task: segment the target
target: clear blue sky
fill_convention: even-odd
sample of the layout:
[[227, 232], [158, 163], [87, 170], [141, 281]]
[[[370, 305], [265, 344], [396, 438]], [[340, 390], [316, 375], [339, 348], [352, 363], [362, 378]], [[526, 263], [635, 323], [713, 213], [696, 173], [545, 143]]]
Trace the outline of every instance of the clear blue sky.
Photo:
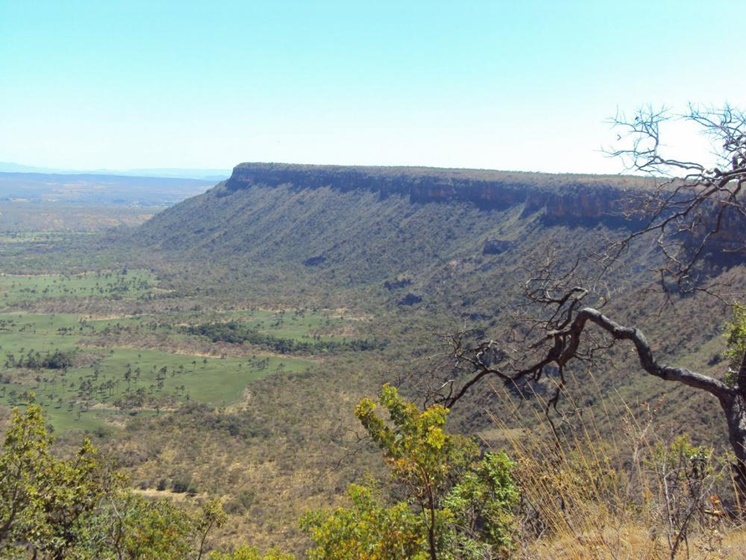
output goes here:
[[384, 165], [416, 165], [566, 172], [616, 172], [620, 167], [599, 152], [617, 136], [606, 121], [619, 109], [630, 111], [645, 103], [684, 109], [687, 102], [744, 105], [743, 24], [746, 19], [745, 0], [668, 1], [476, 0], [286, 0], [206, 1], [184, 0], [0, 0], [0, 160], [29, 165], [80, 169], [183, 168], [229, 168], [243, 161]]

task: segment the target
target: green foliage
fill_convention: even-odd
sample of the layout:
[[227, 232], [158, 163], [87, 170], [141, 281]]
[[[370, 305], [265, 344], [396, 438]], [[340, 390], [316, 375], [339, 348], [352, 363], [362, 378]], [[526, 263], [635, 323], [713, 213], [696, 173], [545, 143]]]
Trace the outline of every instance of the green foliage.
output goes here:
[[74, 362], [75, 351], [62, 351], [58, 349], [51, 353], [48, 351], [43, 355], [38, 351], [31, 349], [25, 354], [17, 358], [11, 353], [6, 354], [6, 359], [5, 366], [11, 368], [25, 368], [35, 370], [44, 369], [52, 369], [65, 370], [73, 366]]
[[115, 556], [128, 559], [157, 560], [179, 560], [188, 557], [193, 548], [194, 521], [186, 511], [167, 500], [150, 500], [128, 493], [117, 500], [104, 514], [111, 523], [111, 530], [108, 534], [102, 554], [114, 552]]
[[130, 417], [129, 413], [156, 412], [195, 402], [210, 403], [216, 406], [230, 405], [240, 399], [248, 383], [281, 371], [303, 371], [313, 364], [308, 358], [257, 355], [224, 357], [197, 355], [210, 353], [210, 345], [177, 332], [173, 324], [183, 321], [182, 315], [147, 315], [87, 318], [71, 313], [16, 313], [0, 313], [0, 329], [3, 335], [0, 354], [0, 402], [13, 406], [21, 403], [24, 394], [33, 391], [49, 420], [60, 433], [70, 429], [101, 429], [112, 423], [120, 424]]
[[36, 467], [49, 463], [51, 459], [49, 450], [51, 438], [44, 425], [40, 407], [31, 404], [25, 414], [17, 409], [13, 409], [10, 427], [6, 434], [0, 459], [0, 539], [0, 546], [6, 549], [13, 546], [19, 541], [27, 540], [35, 528], [42, 525], [44, 516], [42, 496], [50, 483]]
[[400, 502], [388, 508], [382, 502], [381, 497], [371, 488], [353, 484], [347, 489], [352, 506], [348, 508], [339, 508], [333, 512], [327, 513], [317, 511], [304, 516], [301, 525], [309, 534], [316, 546], [307, 552], [309, 560], [343, 560], [354, 558], [362, 560], [387, 559], [395, 560], [406, 559], [426, 559], [425, 529], [421, 517], [413, 513], [406, 502]]
[[214, 342], [223, 342], [238, 344], [246, 342], [282, 354], [301, 353], [310, 354], [345, 351], [369, 351], [382, 349], [385, 345], [384, 343], [360, 339], [338, 340], [315, 340], [309, 341], [290, 338], [280, 337], [260, 332], [257, 327], [234, 321], [223, 323], [213, 323], [193, 326], [185, 328], [185, 332], [194, 335], [205, 336]]
[[351, 558], [475, 558], [493, 557], [510, 550], [513, 519], [511, 511], [518, 501], [518, 490], [511, 476], [512, 464], [504, 453], [481, 455], [473, 440], [448, 433], [444, 429], [449, 410], [437, 404], [421, 411], [412, 403], [404, 400], [395, 388], [385, 384], [378, 402], [387, 411], [388, 421], [377, 414], [377, 403], [366, 398], [357, 405], [356, 415], [374, 441], [382, 450], [395, 482], [403, 486], [408, 499], [387, 507], [371, 488], [352, 485], [348, 491], [353, 507], [338, 509], [331, 513], [316, 512], [305, 517], [302, 525], [316, 545], [309, 556], [315, 560]]
[[452, 530], [448, 535], [448, 548], [460, 558], [485, 558], [490, 550], [505, 551], [510, 550], [513, 544], [513, 517], [512, 510], [520, 500], [519, 489], [512, 476], [513, 463], [504, 451], [498, 453], [487, 453], [466, 472], [443, 500], [443, 507], [452, 512]]
[[727, 341], [727, 348], [726, 355], [729, 360], [729, 367], [732, 372], [726, 377], [726, 381], [731, 385], [735, 383], [735, 373], [739, 370], [746, 351], [746, 305], [736, 305], [733, 309], [733, 321], [726, 324], [725, 334]]
[[437, 492], [445, 481], [451, 467], [448, 460], [454, 453], [455, 438], [445, 432], [444, 428], [448, 412], [446, 408], [440, 405], [433, 405], [421, 413], [414, 404], [401, 398], [394, 387], [385, 385], [380, 396], [380, 403], [387, 411], [393, 426], [389, 426], [376, 412], [377, 404], [370, 399], [364, 399], [357, 406], [355, 414], [374, 441], [383, 451], [395, 477], [409, 486], [418, 499], [425, 499], [428, 494]]
[[295, 560], [295, 555], [284, 553], [276, 549], [269, 550], [266, 554], [261, 554], [256, 548], [247, 546], [241, 546], [229, 553], [223, 552], [212, 552], [209, 557], [209, 560]]
[[24, 412], [14, 408], [0, 455], [0, 553], [5, 557], [59, 560], [66, 558], [85, 560], [180, 560], [204, 557], [208, 533], [225, 523], [226, 517], [218, 500], [206, 501], [197, 512], [192, 512], [168, 500], [150, 500], [124, 488], [121, 475], [107, 467], [87, 439], [70, 459], [57, 459], [51, 452], [52, 438], [47, 430], [41, 408], [31, 402]]
[[89, 441], [85, 441], [73, 458], [65, 460], [54, 457], [50, 448], [52, 439], [45, 425], [41, 409], [38, 405], [30, 403], [25, 412], [13, 409], [10, 427], [6, 433], [0, 460], [0, 549], [7, 551], [27, 548], [42, 557], [62, 558], [78, 546], [86, 533], [85, 526], [104, 497], [119, 485], [119, 477], [103, 464]]
[[100, 507], [87, 526], [87, 540], [83, 549], [83, 557], [99, 560], [186, 560], [205, 558], [207, 535], [216, 528], [222, 527], [227, 519], [218, 500], [208, 500], [196, 511], [186, 508], [166, 499], [149, 499], [126, 489], [111, 495]]
[[716, 509], [719, 499], [714, 491], [716, 481], [719, 477], [715, 467], [712, 450], [692, 444], [687, 434], [683, 434], [668, 442], [658, 442], [653, 446], [649, 457], [645, 462], [657, 483], [658, 489], [651, 503], [660, 513], [672, 558], [676, 557], [676, 551], [683, 546], [692, 532], [692, 526], [698, 524], [703, 525], [702, 520]]
[[675, 473], [675, 478], [684, 481], [700, 480], [713, 472], [710, 463], [712, 451], [700, 446], [693, 444], [687, 434], [681, 434], [668, 443], [656, 442], [651, 458], [651, 464], [657, 468]]

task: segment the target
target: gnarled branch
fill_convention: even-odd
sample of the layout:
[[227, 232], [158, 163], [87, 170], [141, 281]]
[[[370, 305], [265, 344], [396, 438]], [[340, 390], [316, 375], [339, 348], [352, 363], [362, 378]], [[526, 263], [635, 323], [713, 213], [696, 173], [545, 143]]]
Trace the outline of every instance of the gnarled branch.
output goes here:
[[[617, 136], [622, 148], [607, 150], [608, 155], [622, 159], [629, 170], [650, 175], [658, 179], [658, 187], [643, 197], [637, 206], [635, 216], [644, 220], [645, 224], [616, 245], [610, 256], [612, 260], [629, 247], [633, 239], [653, 233], [669, 262], [663, 273], [675, 280], [681, 289], [688, 291], [697, 281], [695, 268], [713, 239], [739, 224], [743, 227], [746, 210], [743, 189], [746, 178], [746, 113], [727, 105], [719, 109], [702, 109], [690, 104], [687, 112], [675, 116], [665, 109], [641, 108], [631, 119], [620, 113], [611, 122], [622, 132]], [[670, 120], [688, 121], [699, 127], [699, 131], [710, 139], [717, 161], [713, 167], [705, 167], [701, 162], [685, 161], [665, 155], [663, 147], [661, 125]]]
[[622, 326], [594, 308], [586, 307], [576, 311], [571, 321], [563, 321], [560, 328], [549, 330], [543, 338], [534, 345], [534, 349], [545, 348], [536, 360], [526, 367], [515, 370], [500, 368], [481, 358], [487, 349], [496, 347], [497, 343], [493, 341], [479, 345], [476, 349], [468, 350], [459, 345], [454, 347], [454, 356], [460, 365], [468, 365], [472, 371], [470, 379], [457, 390], [450, 387], [449, 395], [442, 400], [450, 407], [466, 395], [471, 388], [484, 378], [490, 376], [496, 377], [503, 381], [513, 383], [528, 377], [539, 379], [547, 366], [556, 365], [561, 377], [565, 367], [574, 360], [582, 359], [581, 348], [582, 338], [590, 322], [610, 335], [614, 340], [629, 341], [634, 345], [641, 366], [645, 372], [668, 381], [676, 381], [697, 389], [704, 390], [721, 400], [730, 398], [734, 389], [721, 381], [684, 368], [671, 366], [659, 363], [643, 333], [636, 328]]

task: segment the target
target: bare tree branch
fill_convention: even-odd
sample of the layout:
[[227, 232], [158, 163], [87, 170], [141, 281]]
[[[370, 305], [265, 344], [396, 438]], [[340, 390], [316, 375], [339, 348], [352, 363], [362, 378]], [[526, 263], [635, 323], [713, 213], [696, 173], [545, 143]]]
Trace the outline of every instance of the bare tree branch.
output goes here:
[[[667, 263], [659, 272], [664, 291], [670, 296], [666, 284], [674, 281], [681, 292], [702, 289], [701, 280], [706, 277], [709, 254], [722, 259], [730, 250], [746, 256], [746, 197], [743, 192], [746, 181], [746, 114], [728, 105], [719, 109], [701, 109], [692, 105], [684, 114], [676, 115], [665, 109], [642, 108], [631, 119], [620, 113], [612, 121], [620, 131], [618, 139], [623, 146], [608, 153], [625, 161], [628, 169], [653, 176], [658, 186], [642, 194], [634, 209], [634, 216], [643, 225], [610, 248], [602, 275], [610, 273], [624, 252], [630, 250], [638, 239], [652, 235]], [[515, 389], [528, 381], [539, 381], [544, 376], [552, 376], [554, 390], [546, 401], [546, 411], [556, 406], [566, 384], [565, 371], [574, 362], [591, 362], [594, 356], [619, 342], [628, 342], [633, 346], [642, 370], [650, 375], [709, 393], [718, 400], [726, 419], [730, 442], [737, 459], [735, 467], [738, 492], [746, 499], [746, 354], [732, 384], [680, 367], [660, 363], [640, 329], [621, 325], [600, 311], [605, 299], [575, 280], [581, 260], [579, 255], [574, 262], [556, 265], [550, 260], [534, 269], [524, 287], [524, 295], [539, 313], [539, 318], [523, 317], [513, 325], [513, 331], [522, 334], [521, 352], [507, 351], [516, 341], [510, 336], [470, 345], [463, 334], [450, 337], [457, 375], [442, 386], [436, 397], [448, 407], [456, 404], [485, 379], [494, 378]], [[693, 124], [710, 139], [716, 158], [715, 166], [668, 156], [662, 134], [667, 123], [674, 120]], [[601, 336], [601, 341], [594, 337], [594, 331]]]
[[[728, 251], [728, 242], [733, 246], [731, 250], [741, 250], [734, 228], [743, 227], [746, 214], [746, 202], [743, 195], [743, 186], [746, 179], [746, 114], [728, 105], [719, 109], [702, 109], [690, 104], [686, 113], [676, 115], [664, 108], [643, 107], [630, 118], [620, 112], [611, 122], [621, 131], [617, 138], [622, 147], [606, 151], [608, 155], [621, 159], [630, 171], [651, 175], [658, 180], [658, 187], [640, 200], [634, 215], [644, 220], [644, 225], [617, 244], [611, 255], [612, 260], [628, 247], [634, 239], [651, 234], [656, 234], [656, 241], [668, 259], [668, 264], [663, 273], [676, 281], [681, 289], [688, 292], [697, 282], [696, 266], [702, 264], [704, 253], [717, 241], [724, 241], [717, 249]], [[674, 120], [688, 122], [698, 127], [700, 132], [709, 138], [716, 158], [716, 166], [709, 168], [698, 162], [677, 159], [666, 155], [662, 138], [661, 125]]]
[[612, 336], [614, 340], [629, 341], [634, 345], [640, 364], [647, 373], [668, 381], [677, 381], [694, 388], [706, 391], [720, 400], [731, 398], [736, 389], [719, 380], [682, 368], [665, 365], [658, 362], [644, 334], [638, 329], [621, 325], [595, 309], [587, 307], [579, 310], [574, 314], [571, 322], [564, 321], [559, 328], [547, 331], [543, 339], [533, 346], [533, 350], [542, 349], [535, 361], [523, 369], [512, 370], [495, 367], [484, 356], [498, 346], [494, 340], [480, 344], [476, 349], [464, 348], [459, 337], [454, 337], [453, 354], [460, 366], [467, 364], [472, 368], [472, 377], [455, 392], [451, 383], [448, 396], [443, 395], [441, 400], [448, 406], [452, 406], [465, 395], [474, 385], [487, 376], [494, 376], [506, 382], [514, 383], [526, 377], [539, 378], [548, 366], [554, 365], [561, 374], [571, 361], [582, 359], [581, 344], [589, 322], [597, 326]]

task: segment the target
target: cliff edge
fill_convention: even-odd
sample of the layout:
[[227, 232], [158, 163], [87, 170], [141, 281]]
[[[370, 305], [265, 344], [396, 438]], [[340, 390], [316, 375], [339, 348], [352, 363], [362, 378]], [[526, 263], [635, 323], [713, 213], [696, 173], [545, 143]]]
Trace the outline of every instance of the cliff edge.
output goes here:
[[394, 195], [406, 196], [413, 203], [442, 202], [469, 202], [481, 209], [503, 209], [523, 204], [527, 213], [543, 210], [547, 219], [600, 220], [623, 220], [634, 193], [651, 184], [648, 180], [636, 177], [553, 174], [481, 170], [402, 167], [331, 166], [266, 163], [244, 163], [235, 167], [225, 186], [228, 192], [250, 188], [255, 185], [270, 187], [286, 185], [312, 189], [326, 187], [343, 192], [362, 190], [374, 192], [383, 198]]

